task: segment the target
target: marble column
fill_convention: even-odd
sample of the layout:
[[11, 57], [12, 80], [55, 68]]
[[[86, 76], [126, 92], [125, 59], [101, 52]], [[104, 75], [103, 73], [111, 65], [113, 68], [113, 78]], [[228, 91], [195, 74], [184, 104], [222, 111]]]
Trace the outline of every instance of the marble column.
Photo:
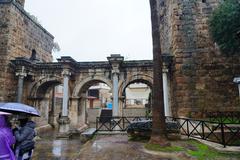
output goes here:
[[113, 74], [113, 116], [119, 116], [119, 106], [118, 101], [119, 103], [118, 90], [118, 75], [115, 71]]
[[162, 73], [163, 83], [163, 88], [164, 104], [165, 116], [172, 116], [171, 109], [169, 103], [169, 95], [168, 97], [169, 93], [168, 80], [168, 69], [166, 65], [163, 65]]
[[121, 115], [121, 111], [119, 107], [119, 102], [118, 89], [119, 91], [118, 87], [120, 71], [121, 64], [123, 63], [124, 59], [124, 57], [119, 54], [111, 54], [111, 56], [107, 58], [112, 68], [112, 80], [113, 86], [112, 90], [113, 96], [113, 116], [119, 116]]
[[170, 97], [169, 99], [170, 94], [169, 90], [169, 86], [168, 82], [170, 82], [169, 79], [169, 69], [171, 66], [173, 56], [171, 54], [167, 53], [163, 53], [162, 56], [162, 62], [163, 60], [162, 66], [163, 64], [162, 68], [162, 72], [163, 88], [163, 94], [164, 106], [165, 116], [172, 116], [172, 112], [171, 107], [169, 101]]
[[58, 119], [59, 127], [59, 133], [57, 137], [60, 138], [68, 138], [70, 136], [69, 129], [70, 120], [68, 116], [68, 109], [69, 93], [69, 87], [68, 82], [69, 84], [69, 78], [71, 74], [71, 72], [70, 71], [65, 69], [62, 73], [64, 79], [63, 80], [63, 95], [62, 112], [60, 118]]
[[68, 115], [68, 108], [69, 92], [69, 85], [68, 87], [69, 79], [70, 74], [71, 76], [70, 72], [66, 71], [64, 71], [63, 74], [64, 78], [63, 89], [63, 96], [62, 111], [62, 115], [63, 117], [67, 117]]
[[21, 71], [17, 72], [16, 75], [17, 77], [18, 75], [18, 81], [17, 96], [16, 101], [20, 103], [21, 101], [22, 103], [23, 89], [24, 81], [24, 77], [28, 76], [27, 75], [25, 71], [25, 67], [23, 66], [22, 65]]

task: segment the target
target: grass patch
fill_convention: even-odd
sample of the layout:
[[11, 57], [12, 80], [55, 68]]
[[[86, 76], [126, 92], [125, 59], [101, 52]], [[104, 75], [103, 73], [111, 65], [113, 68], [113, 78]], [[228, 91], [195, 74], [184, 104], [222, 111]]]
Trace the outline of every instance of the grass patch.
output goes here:
[[180, 141], [175, 144], [177, 145], [173, 145], [168, 147], [163, 147], [157, 144], [152, 144], [146, 143], [145, 146], [146, 149], [154, 151], [167, 152], [183, 152], [190, 156], [195, 158], [199, 160], [209, 160], [226, 159], [230, 160], [231, 159], [240, 159], [240, 155], [239, 153], [227, 152], [221, 152], [214, 149], [198, 141], [194, 140], [188, 140], [184, 141]]
[[145, 148], [149, 150], [157, 151], [166, 152], [176, 152], [183, 151], [184, 149], [183, 147], [177, 146], [173, 146], [163, 147], [157, 144], [153, 144], [147, 143], [146, 145], [145, 143]]
[[149, 141], [150, 137], [138, 136], [130, 136], [128, 140], [131, 141], [135, 141], [147, 143]]
[[212, 159], [214, 159], [220, 156], [218, 152], [210, 148], [206, 145], [194, 140], [189, 140], [188, 143], [194, 146], [195, 148], [196, 146], [196, 150], [187, 149], [186, 152], [193, 157], [195, 157], [199, 160]]

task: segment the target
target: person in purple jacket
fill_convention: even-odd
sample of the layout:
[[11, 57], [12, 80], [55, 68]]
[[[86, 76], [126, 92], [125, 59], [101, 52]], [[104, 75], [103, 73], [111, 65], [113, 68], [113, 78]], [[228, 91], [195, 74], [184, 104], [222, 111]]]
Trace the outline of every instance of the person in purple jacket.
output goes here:
[[2, 111], [0, 114], [0, 160], [15, 160], [15, 157], [12, 149], [12, 145], [15, 143], [15, 139], [12, 132], [11, 128], [7, 120], [7, 116], [6, 115], [2, 115]]

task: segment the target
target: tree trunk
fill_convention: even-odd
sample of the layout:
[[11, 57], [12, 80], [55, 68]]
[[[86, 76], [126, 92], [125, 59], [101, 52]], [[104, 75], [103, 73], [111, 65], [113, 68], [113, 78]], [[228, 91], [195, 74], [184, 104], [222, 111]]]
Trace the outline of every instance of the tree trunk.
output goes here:
[[160, 18], [158, 12], [158, 4], [159, 0], [150, 0], [151, 13], [152, 27], [153, 48], [153, 99], [152, 114], [153, 118], [152, 123], [153, 121], [151, 140], [150, 138], [150, 143], [156, 143], [165, 146], [170, 144], [167, 142], [166, 133], [166, 127], [164, 111], [163, 94], [162, 73], [162, 62], [160, 38]]

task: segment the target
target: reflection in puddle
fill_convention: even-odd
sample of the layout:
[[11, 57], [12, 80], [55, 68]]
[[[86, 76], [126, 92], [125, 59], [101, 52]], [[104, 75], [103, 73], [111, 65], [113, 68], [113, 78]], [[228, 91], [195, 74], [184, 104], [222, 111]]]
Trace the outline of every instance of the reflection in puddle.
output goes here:
[[63, 144], [62, 140], [54, 140], [53, 143], [53, 147], [52, 151], [53, 155], [57, 157], [61, 157], [62, 153], [61, 155], [62, 151], [62, 144]]
[[78, 156], [78, 154], [82, 145], [79, 139], [80, 138], [66, 139], [57, 139], [53, 136], [43, 136], [38, 140], [36, 142], [36, 146], [34, 151], [32, 160], [66, 160], [75, 159], [74, 157]]
[[99, 152], [103, 147], [102, 148], [101, 144], [94, 142], [92, 146], [92, 148], [93, 148], [95, 152]]

